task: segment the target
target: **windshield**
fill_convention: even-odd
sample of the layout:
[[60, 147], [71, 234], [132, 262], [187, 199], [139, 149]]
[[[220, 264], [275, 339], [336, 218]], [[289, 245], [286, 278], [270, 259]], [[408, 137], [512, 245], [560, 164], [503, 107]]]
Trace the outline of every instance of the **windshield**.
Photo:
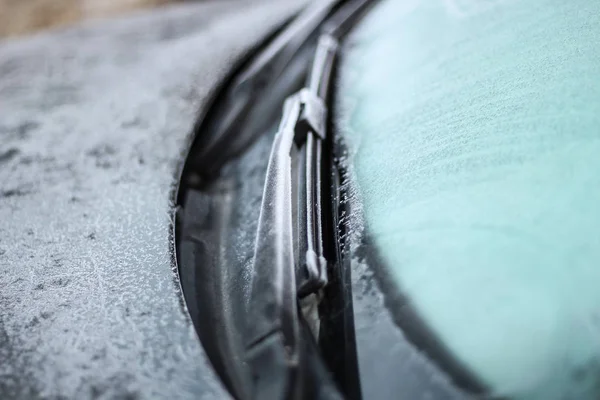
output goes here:
[[349, 147], [367, 232], [397, 287], [450, 352], [497, 395], [531, 399], [568, 398], [593, 399], [600, 397], [600, 231], [597, 226], [600, 219], [600, 55], [598, 49], [600, 2], [544, 0], [536, 1], [382, 0], [354, 31], [344, 45], [337, 95], [337, 127]]

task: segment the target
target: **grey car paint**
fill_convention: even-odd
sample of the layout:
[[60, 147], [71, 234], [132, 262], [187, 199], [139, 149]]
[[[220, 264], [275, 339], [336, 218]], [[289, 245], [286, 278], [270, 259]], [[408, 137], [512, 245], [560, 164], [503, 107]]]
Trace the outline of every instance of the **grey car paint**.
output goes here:
[[240, 57], [297, 10], [303, 1], [224, 1], [182, 5], [108, 22], [95, 22], [80, 27], [0, 43], [0, 398], [228, 398], [226, 391], [214, 374], [194, 331], [181, 295], [172, 246], [173, 188], [198, 110], [206, 106], [220, 82]]

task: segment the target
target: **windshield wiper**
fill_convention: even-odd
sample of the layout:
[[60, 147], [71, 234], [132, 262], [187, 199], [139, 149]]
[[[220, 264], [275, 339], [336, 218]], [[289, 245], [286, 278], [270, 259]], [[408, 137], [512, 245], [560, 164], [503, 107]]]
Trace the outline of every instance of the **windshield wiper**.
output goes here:
[[319, 369], [307, 365], [322, 362], [314, 359], [316, 345], [299, 310], [298, 299], [316, 293], [327, 284], [328, 263], [324, 255], [322, 197], [323, 143], [327, 136], [327, 103], [339, 38], [344, 34], [371, 2], [362, 0], [346, 2], [325, 26], [319, 39], [306, 87], [285, 100], [283, 117], [272, 145], [264, 188], [255, 249], [253, 281], [248, 313], [248, 338], [247, 357], [253, 377], [253, 397], [274, 399], [297, 398], [308, 387], [329, 388], [316, 397], [335, 398], [341, 396], [328, 381], [328, 373], [317, 375]]
[[298, 183], [299, 207], [298, 216], [299, 268], [297, 268], [298, 295], [302, 297], [314, 292], [324, 286], [327, 282], [327, 262], [324, 256], [321, 182], [322, 148], [326, 133], [327, 112], [326, 103], [334, 59], [338, 45], [336, 40], [331, 35], [322, 35], [319, 41], [312, 70], [310, 75], [308, 88], [302, 89], [297, 96], [300, 104], [300, 112], [295, 131], [295, 140], [301, 151], [300, 170]]

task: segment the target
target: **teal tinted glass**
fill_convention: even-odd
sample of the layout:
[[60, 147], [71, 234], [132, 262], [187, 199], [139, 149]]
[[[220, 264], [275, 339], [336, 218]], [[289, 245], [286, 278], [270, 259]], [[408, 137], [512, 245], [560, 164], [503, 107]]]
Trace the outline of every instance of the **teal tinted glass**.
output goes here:
[[524, 399], [600, 399], [600, 1], [585, 0], [382, 0], [348, 38], [339, 72], [337, 128], [348, 141], [367, 230], [400, 289], [405, 293], [425, 322], [455, 356], [497, 394]]

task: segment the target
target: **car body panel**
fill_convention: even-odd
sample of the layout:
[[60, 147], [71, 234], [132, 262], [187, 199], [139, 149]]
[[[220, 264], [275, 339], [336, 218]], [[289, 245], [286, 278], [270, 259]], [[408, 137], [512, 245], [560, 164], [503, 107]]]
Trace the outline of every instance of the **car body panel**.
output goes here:
[[182, 297], [173, 250], [174, 187], [199, 109], [207, 106], [218, 85], [243, 55], [296, 12], [303, 1], [219, 1], [176, 6], [113, 21], [97, 22], [0, 44], [0, 398], [225, 398], [229, 397], [212, 369], [197, 338]]

